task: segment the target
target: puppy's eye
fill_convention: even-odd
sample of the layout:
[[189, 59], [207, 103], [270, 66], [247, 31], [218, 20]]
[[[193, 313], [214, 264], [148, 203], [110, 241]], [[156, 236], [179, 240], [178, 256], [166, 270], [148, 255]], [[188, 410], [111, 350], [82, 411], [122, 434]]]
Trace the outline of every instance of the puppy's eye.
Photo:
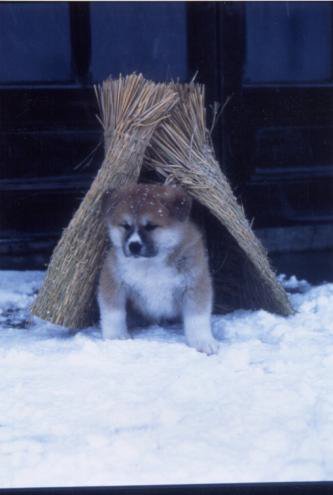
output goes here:
[[150, 231], [154, 230], [159, 226], [155, 224], [153, 224], [149, 222], [150, 223], [147, 223], [144, 227], [144, 228], [146, 231]]
[[128, 231], [129, 230], [131, 229], [131, 225], [126, 222], [123, 223], [119, 225], [119, 226], [123, 228]]

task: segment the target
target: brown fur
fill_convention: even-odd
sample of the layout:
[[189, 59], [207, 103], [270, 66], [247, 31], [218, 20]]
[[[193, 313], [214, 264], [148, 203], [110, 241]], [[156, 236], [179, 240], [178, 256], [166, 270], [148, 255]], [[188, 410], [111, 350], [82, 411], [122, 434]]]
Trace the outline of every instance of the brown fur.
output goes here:
[[130, 211], [137, 219], [144, 214], [148, 214], [163, 227], [169, 225], [175, 218], [180, 221], [187, 219], [191, 208], [191, 200], [185, 192], [179, 188], [172, 187], [156, 184], [132, 184], [117, 191], [113, 190], [107, 191], [103, 200], [103, 210], [107, 220], [116, 223], [124, 212]]

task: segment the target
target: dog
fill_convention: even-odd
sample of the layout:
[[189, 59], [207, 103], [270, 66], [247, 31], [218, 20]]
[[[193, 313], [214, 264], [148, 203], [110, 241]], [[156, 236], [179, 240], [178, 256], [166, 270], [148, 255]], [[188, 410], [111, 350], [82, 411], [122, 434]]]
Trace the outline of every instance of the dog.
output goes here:
[[179, 320], [183, 322], [186, 340], [189, 346], [209, 355], [218, 353], [219, 344], [212, 335], [211, 322], [213, 291], [206, 251], [202, 236], [198, 228], [190, 219], [191, 199], [181, 188], [157, 184], [134, 184], [119, 189], [108, 191], [103, 200], [103, 212], [111, 242], [111, 248], [107, 255], [100, 274], [97, 299], [99, 304], [102, 335], [106, 339], [125, 339], [129, 337], [127, 320], [128, 312], [133, 311], [145, 317], [148, 322], [158, 322]]

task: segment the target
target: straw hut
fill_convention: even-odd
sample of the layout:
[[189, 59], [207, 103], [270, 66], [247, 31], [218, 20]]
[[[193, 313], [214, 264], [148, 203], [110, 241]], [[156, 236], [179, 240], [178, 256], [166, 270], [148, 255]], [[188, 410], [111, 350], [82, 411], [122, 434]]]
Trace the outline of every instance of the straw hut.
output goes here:
[[98, 275], [107, 245], [106, 233], [101, 217], [101, 198], [110, 187], [120, 187], [126, 183], [138, 181], [142, 165], [156, 172], [168, 182], [177, 182], [204, 208], [206, 220], [213, 223], [219, 234], [212, 240], [207, 238], [216, 295], [216, 311], [224, 312], [239, 308], [262, 309], [286, 316], [293, 313], [286, 294], [277, 281], [264, 249], [252, 230], [242, 207], [238, 203], [225, 176], [216, 160], [206, 121], [204, 87], [194, 83], [186, 84], [157, 84], [147, 81], [140, 75], [132, 75], [116, 80], [107, 80], [97, 89], [97, 93], [105, 139], [105, 159], [92, 185], [59, 242], [52, 256], [44, 283], [32, 308], [32, 313], [51, 322], [72, 328], [81, 328], [91, 325], [97, 319], [95, 297]]

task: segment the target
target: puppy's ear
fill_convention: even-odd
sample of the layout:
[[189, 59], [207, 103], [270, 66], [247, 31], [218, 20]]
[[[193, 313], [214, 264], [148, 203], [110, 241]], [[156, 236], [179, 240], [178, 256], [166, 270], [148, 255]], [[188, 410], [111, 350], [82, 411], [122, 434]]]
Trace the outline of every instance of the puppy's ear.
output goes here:
[[166, 196], [165, 195], [164, 205], [168, 210], [171, 216], [181, 222], [187, 220], [190, 214], [191, 209], [192, 205], [192, 200], [188, 194], [180, 188], [172, 187]]
[[101, 202], [101, 210], [102, 214], [104, 217], [108, 215], [114, 208], [118, 203], [120, 199], [120, 195], [118, 191], [115, 189], [110, 189], [106, 191], [102, 197]]

